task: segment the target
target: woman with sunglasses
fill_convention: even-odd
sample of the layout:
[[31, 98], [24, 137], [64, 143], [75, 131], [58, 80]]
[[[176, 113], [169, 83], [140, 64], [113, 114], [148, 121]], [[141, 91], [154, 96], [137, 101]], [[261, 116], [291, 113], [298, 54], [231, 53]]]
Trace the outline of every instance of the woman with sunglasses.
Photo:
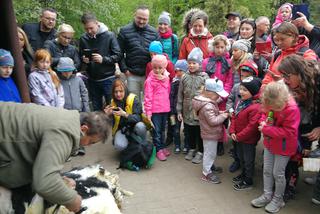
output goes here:
[[53, 40], [47, 40], [44, 45], [44, 48], [47, 49], [50, 53], [52, 57], [52, 62], [51, 66], [54, 70], [57, 65], [61, 57], [67, 57], [71, 58], [74, 62], [76, 69], [79, 70], [81, 64], [78, 51], [77, 50], [75, 46], [71, 44], [75, 32], [71, 25], [66, 24], [62, 24], [58, 27], [57, 34], [57, 38]]
[[[308, 156], [310, 151], [312, 142], [318, 140], [319, 142], [320, 134], [320, 73], [319, 64], [316, 62], [306, 60], [302, 57], [294, 54], [285, 58], [280, 64], [278, 68], [283, 79], [292, 92], [299, 106], [301, 117], [299, 129], [299, 139], [298, 137], [299, 145], [298, 154], [291, 158], [288, 164], [286, 171], [287, 184], [285, 196], [288, 199], [294, 196], [297, 182], [299, 175], [298, 164], [301, 160], [302, 156]], [[320, 173], [318, 174], [316, 190], [313, 197], [313, 202], [317, 201], [320, 205]], [[294, 181], [296, 182], [289, 182]]]

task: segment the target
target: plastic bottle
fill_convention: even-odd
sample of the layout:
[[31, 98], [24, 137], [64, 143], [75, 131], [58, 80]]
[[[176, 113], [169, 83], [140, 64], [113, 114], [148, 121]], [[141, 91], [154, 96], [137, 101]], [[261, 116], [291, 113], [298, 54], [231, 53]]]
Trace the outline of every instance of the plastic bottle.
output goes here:
[[272, 126], [274, 123], [274, 112], [273, 111], [269, 111], [268, 113], [267, 120], [266, 121], [267, 125]]

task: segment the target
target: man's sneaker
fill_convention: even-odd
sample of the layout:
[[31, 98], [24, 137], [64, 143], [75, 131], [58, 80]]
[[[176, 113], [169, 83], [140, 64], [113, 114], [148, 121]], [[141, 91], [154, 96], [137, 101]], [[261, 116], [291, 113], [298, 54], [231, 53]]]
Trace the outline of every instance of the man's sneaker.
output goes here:
[[179, 154], [181, 151], [182, 150], [178, 147], [176, 147], [174, 151], [175, 154]]
[[285, 202], [283, 201], [282, 197], [278, 197], [274, 196], [269, 204], [266, 205], [265, 210], [269, 213], [275, 213], [279, 212], [281, 208], [285, 206]]
[[185, 157], [185, 159], [189, 161], [192, 160], [196, 152], [195, 149], [190, 149]]
[[188, 149], [187, 148], [183, 148], [182, 152], [183, 154], [187, 154], [188, 153]]
[[171, 153], [170, 152], [168, 149], [165, 148], [164, 147], [163, 152], [165, 155], [166, 156], [170, 156]]
[[239, 182], [241, 183], [234, 184], [233, 188], [238, 191], [244, 190], [248, 190], [252, 189], [252, 184], [249, 184], [244, 181]]
[[78, 155], [82, 156], [85, 155], [86, 151], [85, 153], [85, 149], [82, 145], [78, 150], [77, 156]]
[[320, 205], [320, 200], [316, 199], [317, 198], [312, 198], [311, 202], [312, 200], [312, 204], [313, 203], [317, 205]]
[[240, 163], [238, 161], [234, 161], [230, 166], [229, 168], [229, 172], [233, 173], [234, 172], [238, 170], [239, 168], [240, 170]]
[[257, 198], [252, 200], [251, 203], [251, 204], [253, 207], [258, 208], [264, 207], [271, 202], [271, 198], [268, 197], [264, 194], [262, 195], [261, 196]]
[[244, 178], [244, 176], [245, 175], [241, 174], [237, 176], [233, 178], [232, 177], [232, 182], [236, 184], [242, 182]]
[[219, 174], [223, 172], [223, 171], [222, 167], [216, 166], [213, 164], [211, 167], [212, 172], [216, 174]]
[[214, 183], [212, 184], [217, 184], [221, 183], [221, 182], [218, 176], [215, 175], [211, 173], [210, 174], [206, 175], [208, 176], [202, 175], [201, 179], [204, 181]]
[[203, 153], [199, 152], [197, 152], [195, 156], [192, 160], [192, 163], [196, 164], [200, 164], [202, 161], [203, 157]]
[[304, 182], [307, 184], [311, 185], [315, 185], [316, 183], [316, 178], [318, 177], [314, 176], [312, 177], [308, 177], [304, 178]]
[[156, 157], [161, 161], [165, 161], [167, 159], [165, 154], [164, 154], [163, 150], [160, 150], [156, 153]]

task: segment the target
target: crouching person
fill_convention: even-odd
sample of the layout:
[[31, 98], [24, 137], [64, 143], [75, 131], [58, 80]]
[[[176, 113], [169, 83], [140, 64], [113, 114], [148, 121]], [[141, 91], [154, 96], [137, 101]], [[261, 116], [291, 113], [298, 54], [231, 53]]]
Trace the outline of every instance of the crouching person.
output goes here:
[[112, 97], [111, 104], [105, 107], [104, 111], [107, 115], [112, 117], [113, 121], [112, 136], [113, 134], [113, 143], [116, 150], [121, 151], [120, 158], [120, 168], [126, 168], [137, 171], [141, 167], [151, 167], [154, 161], [155, 150], [152, 144], [147, 143], [146, 137], [147, 131], [145, 124], [142, 121], [142, 107], [137, 96], [132, 93], [129, 94], [125, 83], [120, 79], [116, 79], [113, 84], [112, 89]]
[[[31, 104], [20, 104], [7, 102], [9, 103], [0, 103], [0, 119], [6, 123], [0, 123], [0, 165], [0, 186], [14, 190], [12, 198], [14, 198], [14, 194], [17, 189], [21, 190], [18, 196], [22, 199], [21, 203], [13, 203], [13, 208], [17, 214], [24, 213], [23, 201], [30, 201], [32, 197], [29, 191], [33, 191], [42, 197], [47, 201], [54, 204], [64, 205], [69, 211], [78, 212], [81, 208], [82, 197], [64, 181], [60, 174], [60, 170], [62, 170], [66, 161], [72, 153], [78, 149], [80, 145], [85, 146], [101, 141], [105, 141], [109, 134], [109, 121], [105, 114], [97, 112], [87, 113], [81, 113], [62, 109]], [[4, 213], [3, 209], [0, 206], [0, 213]]]

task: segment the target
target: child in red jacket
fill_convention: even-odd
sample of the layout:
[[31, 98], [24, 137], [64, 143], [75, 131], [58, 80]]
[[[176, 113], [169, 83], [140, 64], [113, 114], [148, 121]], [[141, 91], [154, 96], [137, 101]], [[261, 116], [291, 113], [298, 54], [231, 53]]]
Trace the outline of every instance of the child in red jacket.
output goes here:
[[285, 170], [290, 157], [295, 154], [297, 150], [298, 132], [298, 128], [300, 121], [300, 111], [294, 99], [290, 95], [288, 88], [281, 80], [277, 82], [271, 82], [264, 88], [261, 99], [263, 108], [268, 113], [262, 115], [260, 124], [258, 128], [262, 133], [264, 137], [264, 165], [263, 170], [264, 192], [261, 196], [251, 201], [252, 206], [257, 207], [265, 207], [266, 212], [273, 213], [278, 212], [285, 204], [283, 200], [283, 197], [286, 185]]
[[231, 180], [234, 182], [234, 190], [242, 190], [251, 189], [253, 184], [254, 164], [255, 163], [256, 145], [260, 138], [260, 133], [258, 129], [260, 116], [260, 105], [255, 99], [259, 92], [261, 86], [261, 82], [259, 78], [253, 77], [248, 77], [243, 79], [240, 85], [239, 91], [240, 99], [236, 105], [235, 111], [231, 119], [231, 123], [229, 131], [232, 139], [236, 144], [237, 155], [240, 160], [240, 162], [242, 169], [242, 173]]

